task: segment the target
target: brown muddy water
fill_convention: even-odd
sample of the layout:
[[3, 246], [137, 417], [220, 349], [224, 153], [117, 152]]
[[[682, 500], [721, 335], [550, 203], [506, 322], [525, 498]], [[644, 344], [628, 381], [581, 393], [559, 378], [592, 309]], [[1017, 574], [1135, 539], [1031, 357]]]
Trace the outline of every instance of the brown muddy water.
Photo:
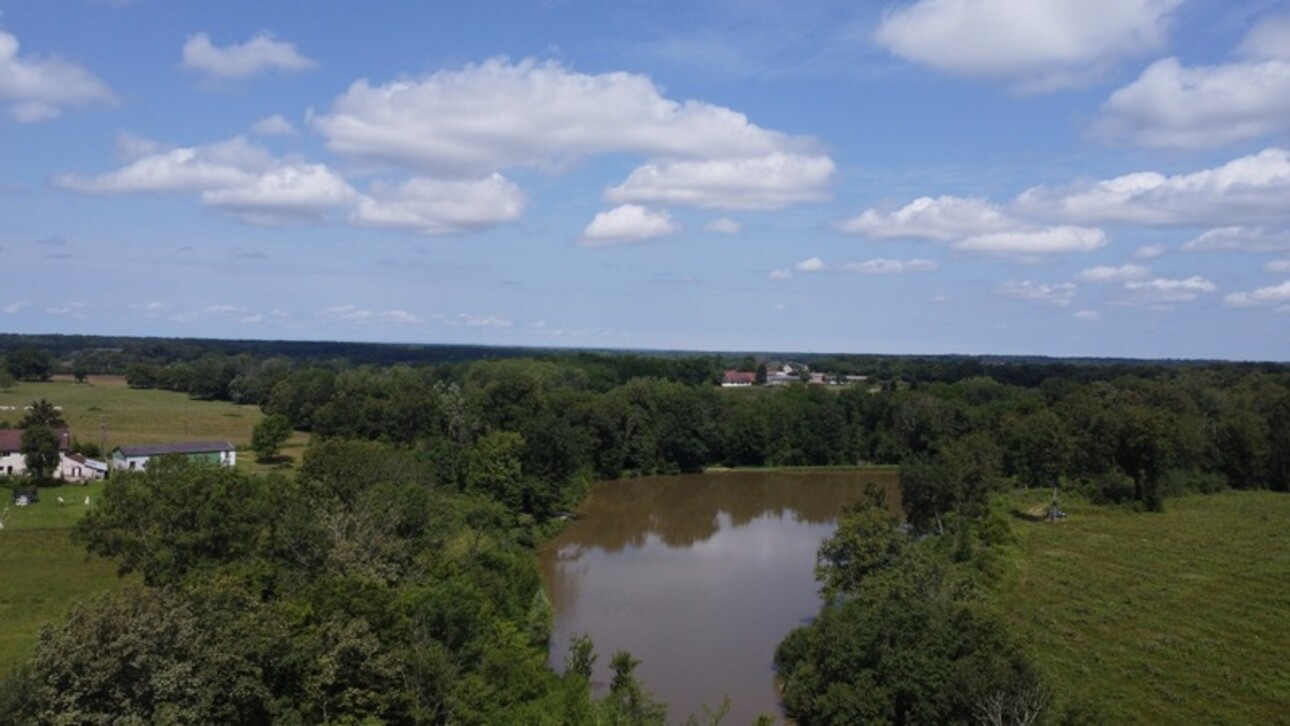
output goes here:
[[595, 677], [601, 696], [609, 680], [608, 664], [614, 651], [629, 650], [641, 662], [636, 675], [653, 694], [669, 706], [669, 720], [676, 724], [707, 706], [715, 710], [728, 695], [732, 706], [722, 724], [748, 725], [762, 712], [780, 717], [773, 667], [773, 649], [792, 628], [810, 621], [818, 610], [818, 586], [813, 576], [816, 549], [835, 529], [837, 515], [871, 484], [883, 488], [895, 512], [899, 500], [895, 470], [851, 469], [843, 470], [735, 471], [602, 482], [595, 487], [574, 520], [539, 552], [544, 579], [555, 613], [550, 656], [551, 667], [561, 671], [571, 635], [590, 634], [599, 653]]

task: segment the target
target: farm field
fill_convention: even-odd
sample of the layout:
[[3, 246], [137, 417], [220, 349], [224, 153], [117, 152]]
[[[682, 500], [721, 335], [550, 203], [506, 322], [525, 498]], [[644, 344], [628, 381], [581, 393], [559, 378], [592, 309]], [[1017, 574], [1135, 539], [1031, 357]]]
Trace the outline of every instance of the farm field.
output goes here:
[[1093, 704], [1118, 723], [1290, 723], [1290, 670], [1284, 657], [1290, 650], [1290, 554], [1285, 531], [1290, 522], [1290, 496], [1267, 492], [1230, 492], [1168, 500], [1165, 514], [1146, 514], [1072, 501], [1062, 503], [1071, 516], [1060, 523], [1018, 522], [1012, 527], [1020, 542], [1016, 565], [1000, 587], [1000, 601], [1017, 634], [1032, 648], [1039, 666], [1063, 694]]
[[[59, 621], [76, 601], [105, 590], [119, 589], [139, 579], [135, 577], [118, 578], [114, 562], [90, 556], [84, 549], [70, 541], [70, 528], [86, 510], [84, 500], [88, 496], [92, 506], [101, 494], [104, 484], [100, 482], [85, 486], [75, 485], [41, 488], [41, 503], [22, 508], [8, 506], [9, 489], [0, 488], [5, 500], [0, 508], [9, 507], [4, 529], [0, 531], [0, 623], [0, 675], [31, 655], [42, 625]], [[56, 500], [60, 495], [66, 502], [60, 505]]]
[[[148, 389], [130, 389], [122, 376], [92, 376], [83, 385], [66, 378], [45, 382], [20, 382], [14, 388], [0, 392], [0, 405], [13, 409], [0, 409], [0, 421], [16, 425], [23, 415], [23, 408], [41, 397], [62, 408], [72, 436], [83, 442], [101, 444], [105, 454], [116, 446], [202, 440], [228, 440], [242, 449], [249, 447], [253, 427], [264, 417], [258, 407], [227, 402], [192, 400], [185, 393]], [[307, 441], [307, 434], [296, 433], [283, 449], [284, 456], [297, 455]], [[254, 470], [267, 468], [255, 464], [254, 454], [247, 450], [238, 457], [239, 467]]]

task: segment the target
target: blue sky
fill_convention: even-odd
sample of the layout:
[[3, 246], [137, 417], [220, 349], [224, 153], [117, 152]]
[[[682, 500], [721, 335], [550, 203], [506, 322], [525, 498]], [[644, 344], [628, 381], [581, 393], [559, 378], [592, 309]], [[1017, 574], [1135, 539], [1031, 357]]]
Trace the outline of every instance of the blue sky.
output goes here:
[[758, 1], [434, 3], [33, 0], [0, 5], [0, 331], [512, 345], [907, 353], [978, 353], [1290, 360], [1290, 2], [1197, 0], [925, 0], [887, 3]]

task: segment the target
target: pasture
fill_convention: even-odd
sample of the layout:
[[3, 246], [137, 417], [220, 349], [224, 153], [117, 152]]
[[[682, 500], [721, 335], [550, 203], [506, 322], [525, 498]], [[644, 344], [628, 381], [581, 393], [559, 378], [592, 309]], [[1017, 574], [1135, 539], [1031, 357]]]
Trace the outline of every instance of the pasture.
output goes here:
[[[1290, 723], [1290, 553], [1286, 530], [1290, 523], [1290, 495], [1267, 492], [1229, 492], [1169, 500], [1164, 514], [1148, 514], [1115, 507], [1099, 507], [1077, 501], [1062, 502], [1071, 517], [1055, 524], [1019, 520], [1012, 526], [1019, 542], [1017, 562], [1000, 587], [1000, 602], [1017, 635], [1031, 647], [1038, 665], [1062, 694], [1093, 705], [1117, 723]], [[1018, 498], [1014, 505], [1023, 510], [1036, 502]]]
[[[85, 497], [90, 497], [90, 508], [101, 494], [104, 484], [99, 482], [83, 486], [75, 485], [41, 488], [41, 503], [22, 508], [9, 505], [9, 490], [0, 486], [0, 511], [8, 508], [0, 538], [0, 624], [0, 675], [26, 659], [34, 648], [41, 626], [61, 620], [74, 602], [94, 593], [122, 587], [138, 578], [117, 578], [115, 565], [110, 561], [92, 556], [70, 541], [70, 528], [86, 510]], [[65, 501], [60, 505], [56, 499], [61, 496]]]
[[[122, 376], [91, 376], [86, 384], [62, 378], [47, 382], [20, 382], [12, 389], [0, 392], [0, 424], [16, 425], [23, 415], [23, 408], [35, 400], [43, 398], [60, 407], [73, 437], [82, 442], [99, 444], [106, 455], [115, 446], [205, 440], [227, 440], [239, 447], [238, 467], [256, 470], [267, 468], [255, 464], [254, 454], [248, 450], [253, 428], [264, 417], [258, 407], [227, 402], [192, 400], [185, 393], [148, 389], [130, 389]], [[296, 433], [283, 449], [287, 461], [307, 443], [307, 434]]]

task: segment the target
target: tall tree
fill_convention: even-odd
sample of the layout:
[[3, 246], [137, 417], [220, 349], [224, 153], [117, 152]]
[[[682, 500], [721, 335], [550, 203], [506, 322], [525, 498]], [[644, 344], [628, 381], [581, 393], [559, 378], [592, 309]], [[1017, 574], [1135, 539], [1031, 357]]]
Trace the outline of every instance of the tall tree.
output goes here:
[[28, 428], [32, 426], [43, 426], [53, 429], [66, 427], [66, 422], [60, 410], [44, 398], [32, 402], [19, 424], [19, 428]]
[[21, 438], [21, 449], [28, 472], [38, 481], [46, 481], [59, 464], [59, 444], [58, 437], [54, 430], [44, 425], [37, 424], [27, 427], [24, 431]]
[[270, 460], [277, 456], [283, 444], [290, 438], [292, 431], [290, 420], [284, 414], [273, 414], [265, 417], [255, 425], [252, 432], [251, 443], [252, 447], [260, 461]]
[[34, 348], [28, 347], [16, 350], [9, 355], [7, 361], [8, 368], [13, 377], [20, 380], [42, 381], [47, 380], [51, 377], [53, 370], [53, 360], [47, 352]]
[[494, 431], [481, 437], [467, 456], [466, 491], [485, 494], [504, 504], [513, 512], [519, 512], [523, 508], [524, 498], [522, 468], [522, 458], [525, 442], [520, 434], [508, 431]]

